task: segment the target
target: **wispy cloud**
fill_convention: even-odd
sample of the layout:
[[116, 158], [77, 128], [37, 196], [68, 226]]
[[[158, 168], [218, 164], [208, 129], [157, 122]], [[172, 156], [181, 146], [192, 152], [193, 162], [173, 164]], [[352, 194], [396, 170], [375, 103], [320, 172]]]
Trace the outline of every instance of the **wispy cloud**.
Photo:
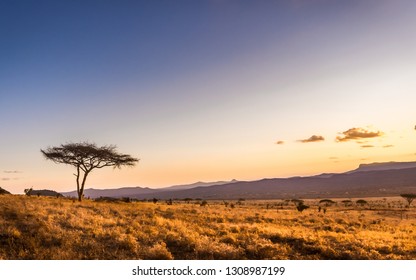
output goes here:
[[384, 145], [383, 148], [390, 148], [395, 146], [390, 144], [388, 145]]
[[360, 147], [365, 148], [372, 148], [376, 146], [371, 145], [363, 145]]
[[3, 173], [8, 174], [9, 174], [8, 177], [4, 177], [0, 178], [1, 182], [2, 181], [19, 180], [21, 178], [17, 177], [9, 177], [12, 176], [17, 176], [13, 174], [20, 174], [24, 172], [17, 170], [4, 170]]
[[15, 180], [19, 180], [22, 178], [16, 177], [12, 178], [8, 177], [2, 177], [4, 178], [0, 178], [0, 180], [5, 181]]
[[344, 142], [352, 140], [359, 140], [363, 139], [379, 137], [383, 135], [383, 132], [379, 131], [371, 131], [364, 128], [352, 128], [340, 133], [344, 136], [337, 136], [336, 139], [337, 142]]
[[337, 157], [329, 157], [330, 160], [336, 160], [340, 158]]
[[275, 144], [279, 145], [283, 145], [285, 142], [281, 140], [278, 140]]
[[323, 141], [325, 140], [323, 136], [313, 135], [312, 136], [306, 139], [298, 140], [298, 142], [305, 143], [316, 142]]

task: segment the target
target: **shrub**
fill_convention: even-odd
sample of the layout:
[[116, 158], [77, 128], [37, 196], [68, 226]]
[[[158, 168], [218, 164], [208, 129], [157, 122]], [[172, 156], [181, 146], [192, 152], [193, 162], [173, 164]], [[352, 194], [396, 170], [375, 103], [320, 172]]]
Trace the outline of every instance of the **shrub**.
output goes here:
[[302, 203], [296, 206], [296, 207], [299, 212], [302, 212], [307, 209], [310, 208], [310, 207]]
[[343, 200], [342, 203], [343, 203], [345, 207], [350, 206], [352, 205], [352, 201], [350, 200]]
[[360, 199], [356, 201], [356, 204], [360, 206], [363, 206], [369, 203], [365, 200], [361, 199]]

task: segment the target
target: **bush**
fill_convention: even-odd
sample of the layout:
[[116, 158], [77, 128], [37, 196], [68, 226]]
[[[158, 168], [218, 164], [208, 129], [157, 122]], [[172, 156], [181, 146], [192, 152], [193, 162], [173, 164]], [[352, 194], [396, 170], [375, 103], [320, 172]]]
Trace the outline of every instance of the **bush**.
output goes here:
[[310, 208], [310, 207], [302, 203], [301, 203], [296, 206], [296, 207], [299, 212], [302, 212], [307, 209]]
[[368, 202], [366, 200], [360, 199], [356, 201], [356, 204], [362, 206], [368, 204]]

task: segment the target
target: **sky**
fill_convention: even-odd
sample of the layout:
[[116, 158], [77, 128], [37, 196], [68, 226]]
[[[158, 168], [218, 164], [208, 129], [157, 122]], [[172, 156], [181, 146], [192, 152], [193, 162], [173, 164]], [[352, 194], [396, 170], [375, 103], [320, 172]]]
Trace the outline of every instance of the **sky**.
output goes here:
[[117, 144], [118, 151], [141, 159], [138, 165], [118, 170], [110, 168], [93, 171], [88, 178], [86, 188], [147, 187], [163, 187], [200, 181], [253, 180], [348, 171], [363, 163], [416, 160], [416, 16], [416, 2], [403, 0], [331, 1], [327, 0], [247, 1], [220, 0], [182, 1], [88, 1], [13, 1], [3, 0], [0, 4], [0, 187], [14, 193], [21, 193], [27, 188], [72, 191], [75, 187], [74, 166], [56, 164], [42, 157], [40, 149], [73, 142], [89, 141], [100, 145]]

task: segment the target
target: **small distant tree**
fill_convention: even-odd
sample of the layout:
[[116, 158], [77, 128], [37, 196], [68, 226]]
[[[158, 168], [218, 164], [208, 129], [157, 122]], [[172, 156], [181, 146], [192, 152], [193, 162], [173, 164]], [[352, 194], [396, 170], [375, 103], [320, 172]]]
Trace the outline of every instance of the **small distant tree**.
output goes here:
[[206, 200], [202, 200], [204, 201], [201, 201], [200, 206], [204, 207], [204, 206], [208, 205], [208, 202]]
[[187, 204], [191, 203], [189, 202], [192, 201], [192, 198], [185, 198], [184, 200]]
[[345, 207], [350, 206], [352, 205], [352, 201], [350, 200], [343, 200], [342, 203], [343, 203]]
[[300, 199], [291, 199], [290, 201], [294, 203], [296, 206], [302, 204], [304, 204], [304, 201]]
[[319, 204], [322, 204], [326, 206], [327, 207], [332, 206], [330, 205], [336, 204], [336, 202], [332, 200], [328, 199], [323, 199], [319, 201]]
[[302, 212], [307, 209], [310, 208], [310, 207], [302, 203], [301, 203], [296, 206], [296, 207], [299, 212]]
[[30, 187], [32, 188], [26, 189], [24, 191], [25, 195], [30, 196], [33, 190], [33, 187]]
[[106, 167], [120, 168], [123, 166], [134, 166], [139, 160], [126, 154], [121, 154], [116, 151], [116, 146], [110, 145], [99, 147], [95, 143], [82, 142], [80, 143], [70, 143], [54, 147], [50, 147], [44, 150], [40, 150], [46, 159], [51, 160], [56, 163], [61, 163], [71, 165], [76, 168], [76, 173], [74, 174], [76, 177], [78, 200], [82, 200], [86, 180], [91, 171], [95, 169], [100, 169]]
[[131, 203], [132, 201], [133, 200], [129, 197], [123, 197], [122, 196], [121, 201], [128, 203]]
[[360, 199], [356, 201], [356, 204], [360, 206], [363, 206], [369, 203], [365, 200], [361, 199]]
[[406, 199], [406, 200], [408, 203], [409, 208], [412, 202], [416, 197], [416, 194], [400, 194], [401, 197], [405, 199]]
[[246, 200], [243, 198], [239, 198], [237, 202], [235, 203], [238, 205], [243, 205], [243, 202]]
[[307, 209], [310, 208], [309, 206], [305, 205], [303, 200], [299, 199], [292, 199], [291, 201], [295, 204], [296, 208], [299, 212], [302, 212]]

